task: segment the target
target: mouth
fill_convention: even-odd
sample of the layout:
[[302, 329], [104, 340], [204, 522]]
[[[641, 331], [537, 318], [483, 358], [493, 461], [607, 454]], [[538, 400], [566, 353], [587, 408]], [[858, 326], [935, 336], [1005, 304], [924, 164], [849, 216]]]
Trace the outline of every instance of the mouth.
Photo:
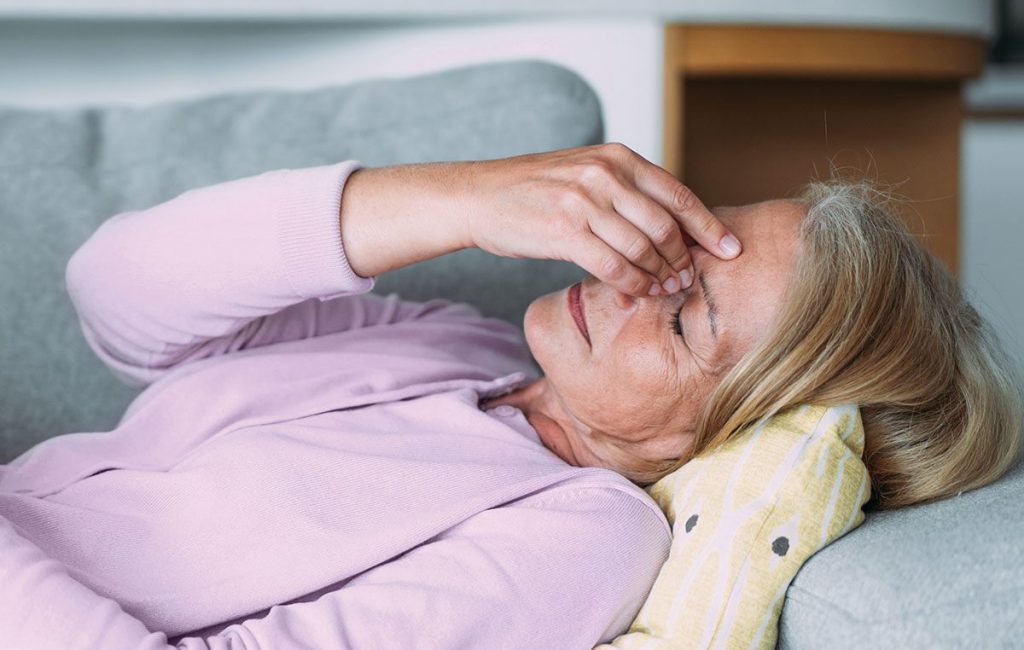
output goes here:
[[571, 286], [567, 292], [568, 309], [577, 327], [589, 346], [591, 343], [584, 314], [583, 302], [581, 290], [581, 283], [577, 282]]

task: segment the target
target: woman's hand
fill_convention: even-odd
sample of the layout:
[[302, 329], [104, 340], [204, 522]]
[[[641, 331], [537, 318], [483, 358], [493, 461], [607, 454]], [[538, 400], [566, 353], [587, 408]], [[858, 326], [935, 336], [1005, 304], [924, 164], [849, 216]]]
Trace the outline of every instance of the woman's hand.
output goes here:
[[670, 293], [690, 285], [694, 276], [687, 245], [695, 242], [716, 256], [727, 260], [739, 254], [741, 245], [684, 184], [620, 143], [612, 143], [501, 159], [467, 163], [459, 190], [469, 203], [465, 210], [467, 244], [503, 257], [568, 260], [621, 291], [636, 296]]

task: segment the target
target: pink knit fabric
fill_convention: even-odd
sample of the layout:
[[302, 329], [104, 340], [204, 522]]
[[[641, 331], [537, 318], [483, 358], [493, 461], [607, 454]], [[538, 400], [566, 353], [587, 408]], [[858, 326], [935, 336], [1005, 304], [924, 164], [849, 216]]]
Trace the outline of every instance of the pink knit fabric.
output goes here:
[[376, 279], [355, 276], [344, 256], [337, 219], [345, 179], [361, 164], [349, 161], [334, 165], [272, 172], [190, 191], [153, 208], [113, 216], [72, 256], [67, 267], [67, 287], [88, 343], [113, 372], [131, 385], [146, 386], [113, 431], [64, 434], [39, 444], [0, 470], [0, 645], [16, 650], [98, 648], [332, 649], [589, 648], [626, 631], [668, 555], [671, 530], [647, 493], [611, 470], [569, 466], [543, 446], [521, 411], [507, 405], [483, 412], [478, 399], [511, 390], [529, 378], [529, 353], [520, 329], [466, 305], [439, 299], [420, 303], [368, 294]]

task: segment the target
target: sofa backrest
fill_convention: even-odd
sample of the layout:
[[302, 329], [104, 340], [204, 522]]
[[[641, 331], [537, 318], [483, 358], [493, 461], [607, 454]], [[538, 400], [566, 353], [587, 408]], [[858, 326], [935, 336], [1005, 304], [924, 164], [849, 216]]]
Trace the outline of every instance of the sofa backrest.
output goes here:
[[[190, 189], [280, 168], [301, 168], [356, 158], [370, 167], [423, 161], [488, 159], [600, 143], [604, 133], [600, 102], [591, 87], [576, 73], [547, 61], [525, 60], [477, 65], [414, 77], [382, 79], [305, 91], [241, 92], [142, 107], [88, 107], [69, 110], [32, 110], [0, 106], [0, 332], [0, 463], [6, 462], [39, 441], [63, 433], [104, 431], [113, 428], [137, 390], [120, 384], [86, 346], [63, 283], [68, 258], [104, 220], [122, 211], [150, 207]], [[502, 259], [478, 250], [466, 250], [380, 276], [373, 292], [384, 295], [396, 290], [405, 299], [421, 300], [442, 297], [476, 304], [486, 314], [520, 324], [529, 301], [585, 277], [581, 268], [566, 262]]]

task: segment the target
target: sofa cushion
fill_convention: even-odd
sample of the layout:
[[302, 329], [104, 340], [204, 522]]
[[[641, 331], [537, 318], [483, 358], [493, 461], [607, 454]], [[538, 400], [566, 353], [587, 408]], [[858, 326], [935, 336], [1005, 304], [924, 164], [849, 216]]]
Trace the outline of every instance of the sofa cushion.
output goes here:
[[790, 650], [833, 648], [905, 649], [910, 648], [1000, 648], [1021, 647], [1024, 629], [1024, 462], [1020, 462], [996, 483], [942, 501], [885, 512], [869, 513], [861, 526], [813, 556], [801, 568], [789, 588], [779, 624], [779, 649]]
[[[0, 240], [0, 403], [0, 464], [7, 461], [37, 442], [62, 433], [110, 430], [137, 391], [120, 383], [95, 359], [82, 337], [63, 283], [67, 259], [104, 220], [122, 211], [150, 207], [193, 188], [281, 168], [297, 168], [357, 159], [370, 166], [437, 160], [487, 159], [597, 143], [603, 140], [601, 108], [595, 93], [581, 77], [561, 66], [540, 61], [513, 61], [472, 66], [404, 79], [382, 79], [299, 92], [243, 92], [142, 107], [92, 107], [69, 110], [31, 110], [0, 106], [0, 208], [5, 234]], [[406, 299], [424, 300], [438, 296], [477, 304], [484, 313], [519, 323], [532, 298], [571, 284], [586, 274], [568, 262], [502, 259], [477, 250], [467, 250], [381, 276], [373, 291], [383, 295], [397, 290]]]

